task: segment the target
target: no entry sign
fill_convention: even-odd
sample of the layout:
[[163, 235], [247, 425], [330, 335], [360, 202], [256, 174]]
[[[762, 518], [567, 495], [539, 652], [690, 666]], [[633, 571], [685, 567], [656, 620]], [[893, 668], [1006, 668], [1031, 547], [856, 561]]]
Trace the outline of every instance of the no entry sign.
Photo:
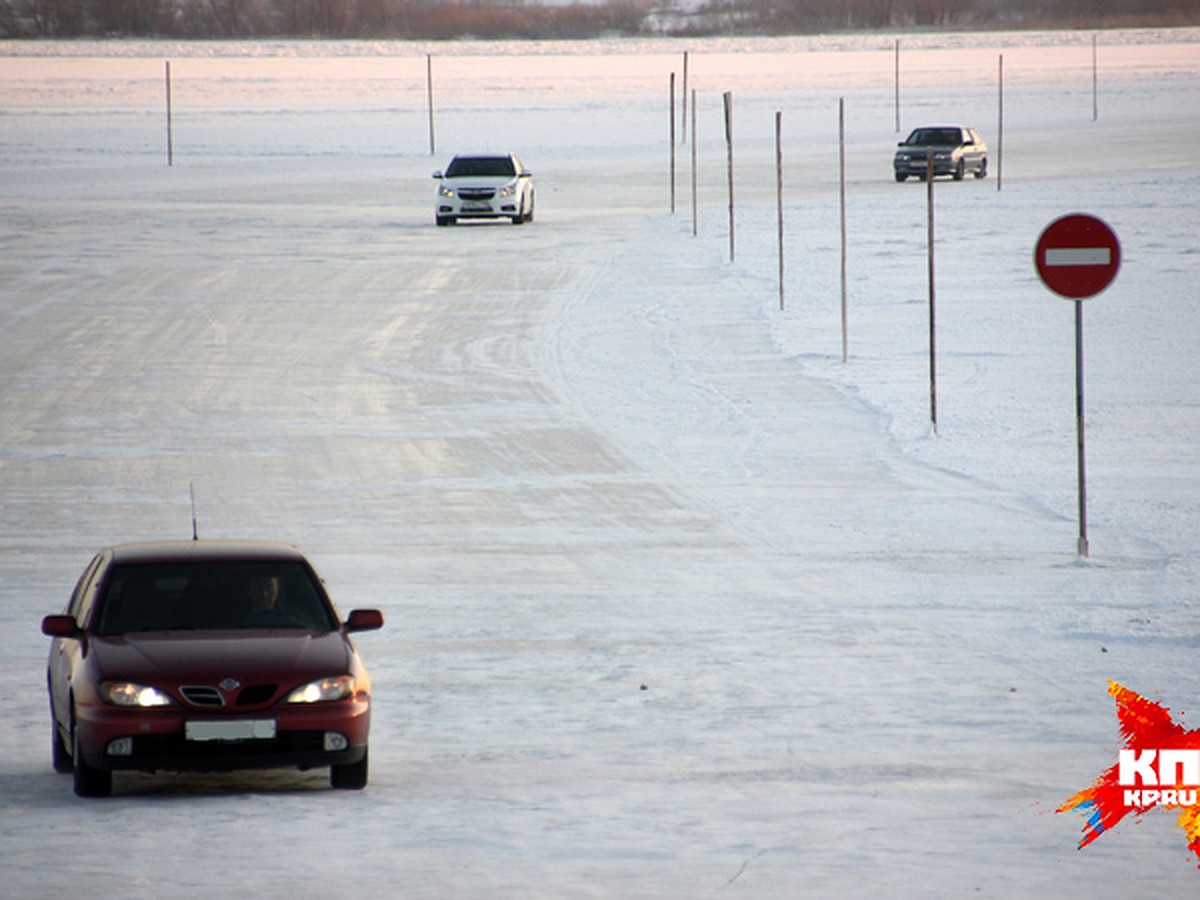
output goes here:
[[1091, 297], [1103, 291], [1114, 279], [1119, 268], [1121, 255], [1118, 239], [1110, 227], [1100, 219], [1084, 214], [1073, 214], [1059, 218], [1046, 227], [1036, 245], [1035, 264], [1040, 277], [1049, 289], [1066, 298], [1079, 300]]

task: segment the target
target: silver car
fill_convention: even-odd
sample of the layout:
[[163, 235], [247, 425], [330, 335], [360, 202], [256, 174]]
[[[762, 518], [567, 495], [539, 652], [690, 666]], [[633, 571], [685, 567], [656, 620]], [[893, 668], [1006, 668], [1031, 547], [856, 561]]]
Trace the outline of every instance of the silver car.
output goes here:
[[534, 214], [534, 188], [531, 174], [514, 154], [459, 155], [453, 158], [444, 171], [434, 172], [433, 177], [439, 182], [435, 206], [435, 221], [438, 226], [451, 225], [460, 219], [481, 218], [510, 218], [513, 224], [532, 222]]
[[917, 127], [900, 145], [894, 156], [894, 169], [896, 181], [903, 182], [911, 175], [923, 180], [927, 177], [929, 153], [933, 154], [933, 175], [950, 175], [956, 180], [962, 180], [967, 172], [971, 172], [977, 180], [986, 177], [988, 160], [986, 143], [973, 128], [958, 126]]

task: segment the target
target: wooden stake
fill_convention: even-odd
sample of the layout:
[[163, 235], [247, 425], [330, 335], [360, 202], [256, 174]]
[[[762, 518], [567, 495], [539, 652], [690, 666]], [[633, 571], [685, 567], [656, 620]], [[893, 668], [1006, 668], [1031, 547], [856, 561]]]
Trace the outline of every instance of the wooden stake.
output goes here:
[[842, 362], [848, 362], [848, 320], [847, 297], [847, 238], [845, 136], [845, 105], [844, 98], [839, 98], [839, 199], [840, 203], [841, 257], [840, 273], [841, 295]]
[[697, 181], [697, 143], [696, 92], [693, 88], [691, 95], [691, 184], [692, 210], [692, 224], [694, 237], [698, 234], [698, 204]]
[[674, 71], [671, 71], [669, 81], [669, 142], [670, 164], [670, 210], [673, 215], [676, 208], [676, 124], [675, 101], [675, 82], [676, 76]]
[[784, 271], [785, 267], [784, 254], [783, 183], [782, 128], [782, 111], [777, 111], [775, 115], [775, 140], [776, 160], [777, 194], [778, 279], [779, 307], [781, 312], [785, 307]]
[[173, 165], [173, 125], [171, 83], [171, 73], [170, 62], [166, 60], [165, 67], [165, 90], [166, 112], [167, 142], [167, 164], [169, 168]]
[[435, 143], [434, 114], [432, 61], [431, 54], [427, 54], [427, 98], [428, 120], [429, 144], [431, 157], [436, 152]]
[[936, 309], [935, 264], [934, 187], [934, 151], [931, 147], [927, 152], [927, 231], [928, 265], [929, 317], [929, 368], [930, 390], [930, 411], [933, 434], [938, 433], [937, 400], [936, 355]]
[[731, 92], [724, 92], [723, 97], [725, 132], [727, 147], [727, 173], [729, 217], [729, 245], [730, 261], [733, 262], [735, 258], [735, 217], [733, 167], [733, 131], [732, 118], [733, 112]]

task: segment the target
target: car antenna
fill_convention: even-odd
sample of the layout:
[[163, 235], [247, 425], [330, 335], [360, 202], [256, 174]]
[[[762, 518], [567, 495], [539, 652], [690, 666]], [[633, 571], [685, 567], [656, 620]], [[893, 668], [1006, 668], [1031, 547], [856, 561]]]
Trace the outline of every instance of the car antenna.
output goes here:
[[189, 482], [189, 491], [191, 504], [192, 522], [192, 541], [198, 541], [198, 532], [195, 497], [194, 487], [194, 483]]

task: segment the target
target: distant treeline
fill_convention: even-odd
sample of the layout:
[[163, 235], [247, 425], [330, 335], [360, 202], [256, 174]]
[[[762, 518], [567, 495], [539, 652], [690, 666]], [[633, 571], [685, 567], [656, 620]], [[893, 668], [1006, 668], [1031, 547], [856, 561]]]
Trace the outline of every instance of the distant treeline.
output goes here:
[[445, 40], [469, 37], [485, 39], [578, 39], [610, 35], [775, 35], [886, 28], [1085, 28], [1200, 25], [1200, 0], [694, 0], [660, 5], [648, 0], [607, 0], [565, 3], [513, 0], [0, 0], [0, 38], [72, 37], [269, 38], [286, 37], [371, 38]]

